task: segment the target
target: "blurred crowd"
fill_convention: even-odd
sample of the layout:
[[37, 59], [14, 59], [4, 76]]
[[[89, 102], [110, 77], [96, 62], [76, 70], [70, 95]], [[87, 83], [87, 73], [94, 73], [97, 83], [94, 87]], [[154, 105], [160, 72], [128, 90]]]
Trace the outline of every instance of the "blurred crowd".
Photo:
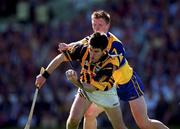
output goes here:
[[[145, 96], [148, 108], [148, 113], [151, 118], [155, 118], [163, 122], [168, 125], [178, 125], [180, 120], [180, 1], [176, 0], [87, 0], [86, 1], [80, 0], [16, 0], [2, 0], [0, 4], [1, 7], [0, 12], [0, 128], [8, 127], [10, 126], [23, 128], [27, 120], [35, 90], [34, 82], [36, 76], [39, 72], [41, 66], [46, 67], [51, 60], [58, 54], [58, 42], [63, 42], [68, 43], [77, 41], [92, 33], [91, 22], [90, 16], [93, 10], [103, 9], [111, 14], [112, 22], [110, 31], [118, 37], [123, 43], [126, 49], [127, 57], [130, 63], [140, 76], [145, 86]], [[77, 88], [67, 81], [64, 72], [71, 67], [66, 63], [58, 68], [50, 77], [44, 87], [40, 91], [33, 116], [32, 127], [40, 126], [45, 128], [49, 128], [57, 126], [61, 124], [65, 125], [66, 120]], [[134, 123], [127, 104], [122, 102], [121, 106], [123, 111], [124, 119], [129, 127]], [[101, 127], [106, 124], [107, 118], [100, 116], [99, 123]], [[72, 64], [76, 70], [79, 70], [79, 64]], [[10, 2], [12, 7], [8, 8]]]

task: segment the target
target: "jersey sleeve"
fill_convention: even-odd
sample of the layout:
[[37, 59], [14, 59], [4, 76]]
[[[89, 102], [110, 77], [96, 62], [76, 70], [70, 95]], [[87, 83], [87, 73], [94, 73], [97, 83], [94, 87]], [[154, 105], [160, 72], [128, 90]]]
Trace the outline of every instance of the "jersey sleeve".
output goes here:
[[82, 44], [77, 44], [75, 45], [72, 47], [71, 47], [67, 50], [62, 53], [64, 53], [66, 58], [68, 59], [66, 60], [73, 61], [78, 61], [82, 60], [84, 50], [88, 47], [84, 47], [86, 46]]
[[124, 56], [125, 54], [125, 50], [121, 41], [113, 41], [111, 47], [109, 51], [109, 54], [112, 56], [120, 55]]
[[81, 44], [87, 45], [91, 36], [92, 35], [88, 36], [87, 36], [79, 41], [77, 42], [83, 43]]

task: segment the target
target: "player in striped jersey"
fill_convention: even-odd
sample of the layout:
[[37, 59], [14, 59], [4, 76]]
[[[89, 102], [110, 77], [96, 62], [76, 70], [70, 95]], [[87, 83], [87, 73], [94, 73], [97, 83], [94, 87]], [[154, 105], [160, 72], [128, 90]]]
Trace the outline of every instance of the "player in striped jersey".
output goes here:
[[[92, 23], [92, 27], [94, 32], [103, 32], [107, 34], [109, 43], [108, 42], [108, 46], [109, 54], [113, 56], [112, 57], [117, 55], [121, 55], [121, 63], [122, 65], [120, 70], [115, 74], [114, 78], [117, 85], [117, 91], [118, 95], [121, 100], [126, 101], [130, 104], [131, 111], [136, 122], [138, 126], [142, 129], [169, 129], [164, 124], [157, 120], [150, 119], [147, 114], [147, 108], [146, 103], [144, 99], [144, 87], [140, 79], [133, 69], [128, 68], [127, 61], [125, 57], [125, 53], [123, 45], [112, 33], [108, 32], [110, 27], [110, 20], [111, 22], [110, 16], [108, 13], [102, 10], [98, 10], [100, 11], [94, 11], [91, 16]], [[84, 124], [83, 128], [86, 129], [96, 129], [97, 127], [96, 117], [102, 112], [103, 112], [103, 108], [99, 107], [94, 104], [92, 104], [89, 109], [86, 113], [84, 117]], [[89, 37], [92, 37], [90, 36], [87, 37], [80, 41], [80, 43], [88, 43]], [[66, 49], [72, 45], [74, 44], [71, 44], [67, 46], [63, 44], [60, 44], [60, 48]], [[116, 77], [120, 77], [121, 78], [116, 78]], [[63, 49], [59, 49], [60, 51]]]
[[45, 71], [37, 76], [35, 83], [40, 89], [45, 82], [47, 78], [60, 64], [66, 61], [70, 61], [74, 60], [80, 62], [82, 68], [81, 71], [80, 80], [79, 80], [75, 71], [71, 69], [66, 72], [67, 77], [72, 83], [81, 88], [77, 94], [71, 108], [70, 114], [68, 118], [66, 128], [69, 129], [77, 129], [82, 118], [85, 113], [92, 102], [103, 108], [103, 109], [107, 114], [111, 122], [114, 129], [127, 129], [124, 124], [122, 120], [122, 116], [121, 111], [119, 105], [119, 100], [117, 94], [116, 88], [114, 85], [113, 75], [113, 71], [119, 68], [120, 65], [118, 57], [111, 58], [108, 54], [106, 49], [108, 44], [108, 40], [106, 34], [98, 33], [94, 33], [90, 39], [88, 44], [77, 44], [60, 54], [52, 60], [48, 66]]

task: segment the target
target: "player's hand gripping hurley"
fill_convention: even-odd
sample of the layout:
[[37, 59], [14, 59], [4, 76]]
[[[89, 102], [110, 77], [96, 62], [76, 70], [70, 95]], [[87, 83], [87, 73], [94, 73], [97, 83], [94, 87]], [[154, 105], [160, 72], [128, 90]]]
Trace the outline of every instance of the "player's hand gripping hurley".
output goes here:
[[[80, 88], [83, 92], [84, 96], [88, 99], [87, 100], [91, 101], [90, 100], [83, 85], [82, 85], [80, 81], [79, 81], [75, 83], [73, 83], [73, 84]], [[68, 56], [67, 57], [69, 60], [69, 64], [72, 69], [74, 69], [72, 64]], [[62, 53], [66, 53], [66, 51], [61, 51]]]
[[[33, 115], [35, 104], [36, 102], [39, 89], [40, 88], [36, 88], [34, 95], [33, 100], [30, 111], [28, 118], [28, 120], [26, 124], [24, 129], [30, 129], [30, 127]], [[44, 70], [43, 66], [40, 71], [41, 74]], [[38, 87], [38, 86], [37, 85], [37, 87]]]

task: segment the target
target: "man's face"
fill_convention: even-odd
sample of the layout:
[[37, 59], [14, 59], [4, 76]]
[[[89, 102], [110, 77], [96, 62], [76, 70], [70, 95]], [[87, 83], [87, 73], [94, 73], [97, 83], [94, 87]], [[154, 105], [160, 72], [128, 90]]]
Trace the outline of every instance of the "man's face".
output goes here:
[[93, 63], [94, 63], [98, 62], [100, 58], [104, 55], [104, 52], [99, 48], [92, 48], [90, 45], [90, 51], [89, 49], [90, 54], [90, 58]]
[[92, 18], [92, 27], [94, 32], [100, 32], [107, 33], [109, 29], [110, 24], [108, 24], [103, 20], [105, 19], [99, 18]]

